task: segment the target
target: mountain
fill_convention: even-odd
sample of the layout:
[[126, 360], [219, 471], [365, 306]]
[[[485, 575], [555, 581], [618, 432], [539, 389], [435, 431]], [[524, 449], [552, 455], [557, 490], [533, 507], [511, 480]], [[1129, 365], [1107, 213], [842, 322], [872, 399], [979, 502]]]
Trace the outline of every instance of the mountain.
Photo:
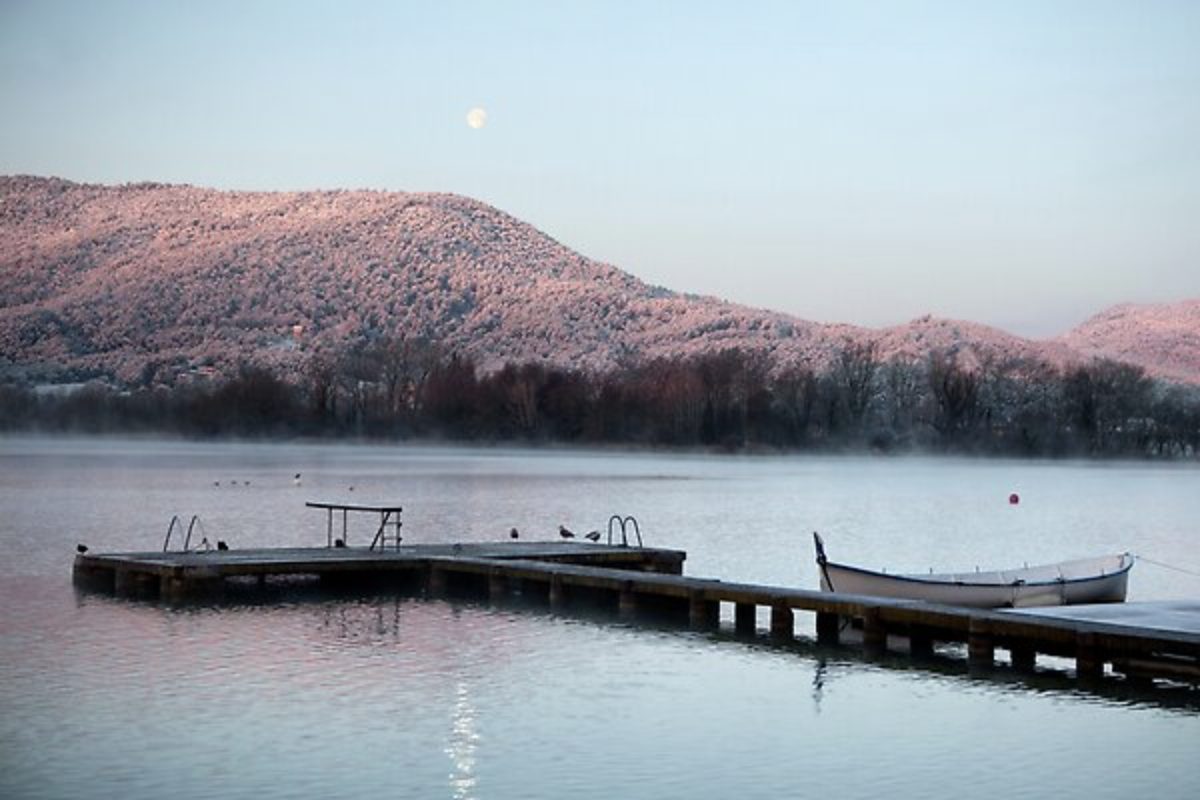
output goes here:
[[1059, 338], [1060, 343], [1081, 354], [1129, 362], [1143, 367], [1151, 374], [1177, 382], [1200, 383], [1200, 298], [1175, 303], [1146, 305], [1122, 304], [1099, 313]]
[[1090, 351], [1071, 338], [1036, 342], [976, 324], [927, 317], [882, 330], [808, 322], [791, 316], [651, 286], [614, 267], [584, 258], [531, 226], [483, 203], [451, 194], [362, 191], [232, 192], [157, 184], [98, 186], [38, 177], [0, 177], [0, 369], [42, 380], [105, 375], [131, 384], [197, 371], [227, 372], [243, 362], [258, 362], [286, 370], [301, 370], [314, 353], [338, 351], [355, 342], [383, 337], [428, 338], [493, 368], [506, 362], [535, 360], [600, 370], [627, 361], [737, 347], [768, 352], [780, 365], [801, 361], [821, 368], [846, 345], [875, 342], [881, 357], [923, 358], [931, 349], [956, 349], [975, 359], [1030, 359], [1062, 364], [1113, 351], [1118, 340], [1131, 346], [1121, 357], [1137, 361], [1154, 373], [1200, 383], [1200, 363], [1193, 354], [1178, 360], [1168, 341], [1144, 339], [1150, 351], [1137, 351], [1137, 336], [1101, 337]]

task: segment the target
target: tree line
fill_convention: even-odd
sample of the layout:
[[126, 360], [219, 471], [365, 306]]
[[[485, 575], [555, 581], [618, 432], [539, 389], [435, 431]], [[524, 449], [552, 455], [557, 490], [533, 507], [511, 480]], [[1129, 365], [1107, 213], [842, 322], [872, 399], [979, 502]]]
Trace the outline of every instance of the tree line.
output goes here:
[[9, 430], [100, 432], [172, 432], [192, 436], [347, 436], [371, 438], [700, 447], [727, 451], [816, 450], [930, 451], [1033, 456], [1117, 456], [1195, 458], [1200, 449], [1200, 389], [1152, 381], [1140, 367], [1104, 360], [1062, 368], [1043, 363], [982, 361], [951, 352], [934, 352], [922, 361], [882, 360], [873, 344], [847, 344], [823, 370], [802, 363], [774, 364], [765, 353], [734, 350], [632, 363], [600, 374], [536, 363], [515, 363], [484, 372], [472, 359], [425, 342], [382, 339], [335, 354], [313, 353], [300, 374], [279, 375], [262, 366], [245, 366], [228, 379], [119, 390], [96, 382], [72, 393], [45, 393], [17, 385], [0, 385], [0, 424]]

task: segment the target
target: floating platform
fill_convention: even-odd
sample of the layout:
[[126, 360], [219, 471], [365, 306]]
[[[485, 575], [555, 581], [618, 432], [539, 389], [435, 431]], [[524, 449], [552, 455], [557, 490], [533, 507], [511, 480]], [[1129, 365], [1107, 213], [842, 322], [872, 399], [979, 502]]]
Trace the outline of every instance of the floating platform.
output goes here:
[[702, 630], [719, 626], [721, 603], [731, 606], [736, 632], [758, 634], [758, 609], [769, 609], [769, 635], [781, 641], [794, 639], [796, 611], [815, 613], [817, 641], [834, 645], [842, 639], [846, 620], [857, 621], [864, 650], [875, 655], [902, 644], [915, 657], [932, 654], [936, 643], [964, 643], [970, 667], [985, 670], [995, 666], [997, 649], [1007, 650], [1014, 670], [1032, 671], [1040, 654], [1074, 659], [1076, 675], [1082, 680], [1100, 679], [1108, 667], [1130, 678], [1167, 678], [1200, 684], [1200, 603], [1149, 606], [1141, 604], [991, 611], [902, 600], [683, 576], [684, 551], [569, 541], [421, 545], [225, 550], [205, 552], [155, 552], [76, 555], [73, 578], [79, 587], [128, 597], [171, 602], [220, 598], [231, 580], [265, 583], [269, 578], [313, 576], [333, 587], [385, 587], [418, 592], [430, 597], [473, 596], [500, 602], [514, 595], [558, 609], [581, 607], [608, 609], [622, 619], [645, 617], [672, 619]]

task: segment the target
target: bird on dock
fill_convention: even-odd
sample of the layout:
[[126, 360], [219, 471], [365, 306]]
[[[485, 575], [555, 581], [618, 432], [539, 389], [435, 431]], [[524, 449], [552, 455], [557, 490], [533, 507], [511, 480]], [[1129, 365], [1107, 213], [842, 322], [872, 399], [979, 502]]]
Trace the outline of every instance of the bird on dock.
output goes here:
[[585, 534], [585, 538], [593, 542], [598, 542], [601, 536], [600, 532], [596, 529]]
[[559, 529], [559, 535], [564, 539], [571, 539], [575, 538], [575, 534], [564, 526], [560, 524]]
[[85, 544], [79, 543], [76, 547], [76, 551], [80, 554], [84, 554], [88, 552], [88, 548]]
[[517, 527], [512, 527], [509, 533], [509, 538], [515, 540], [519, 538], [519, 533]]
[[295, 486], [301, 486], [301, 473], [294, 473], [293, 482]]
[[217, 551], [228, 551], [229, 548], [226, 542], [222, 540], [217, 540]]

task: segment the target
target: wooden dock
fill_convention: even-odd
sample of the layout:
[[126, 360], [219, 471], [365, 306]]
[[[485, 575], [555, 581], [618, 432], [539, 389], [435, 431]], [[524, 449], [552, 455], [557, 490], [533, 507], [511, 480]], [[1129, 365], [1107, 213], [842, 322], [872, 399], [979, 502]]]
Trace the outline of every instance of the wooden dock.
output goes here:
[[601, 608], [629, 621], [644, 616], [674, 620], [702, 630], [719, 626], [721, 604], [729, 605], [736, 632], [757, 635], [759, 609], [768, 609], [769, 635], [784, 642], [795, 638], [795, 612], [814, 613], [817, 642], [835, 644], [843, 639], [846, 621], [856, 621], [864, 650], [873, 655], [902, 646], [915, 657], [931, 655], [937, 643], [963, 643], [971, 669], [987, 670], [995, 666], [997, 650], [1007, 651], [1012, 669], [1032, 672], [1040, 654], [1074, 659], [1076, 677], [1084, 681], [1101, 679], [1107, 667], [1132, 679], [1165, 678], [1200, 684], [1200, 603], [1173, 610], [1180, 616], [1164, 625], [1149, 625], [1133, 611], [1141, 604], [1111, 607], [1125, 610], [1125, 615], [1091, 612], [990, 611], [909, 601], [683, 576], [684, 552], [673, 550], [588, 543], [511, 541], [446, 545], [400, 545], [388, 548], [344, 547], [228, 550], [207, 552], [156, 552], [76, 555], [74, 577], [77, 586], [120, 596], [172, 602], [221, 597], [230, 581], [259, 585], [271, 579], [313, 576], [332, 587], [389, 587], [433, 596], [475, 596], [501, 602], [515, 595], [556, 609]]

